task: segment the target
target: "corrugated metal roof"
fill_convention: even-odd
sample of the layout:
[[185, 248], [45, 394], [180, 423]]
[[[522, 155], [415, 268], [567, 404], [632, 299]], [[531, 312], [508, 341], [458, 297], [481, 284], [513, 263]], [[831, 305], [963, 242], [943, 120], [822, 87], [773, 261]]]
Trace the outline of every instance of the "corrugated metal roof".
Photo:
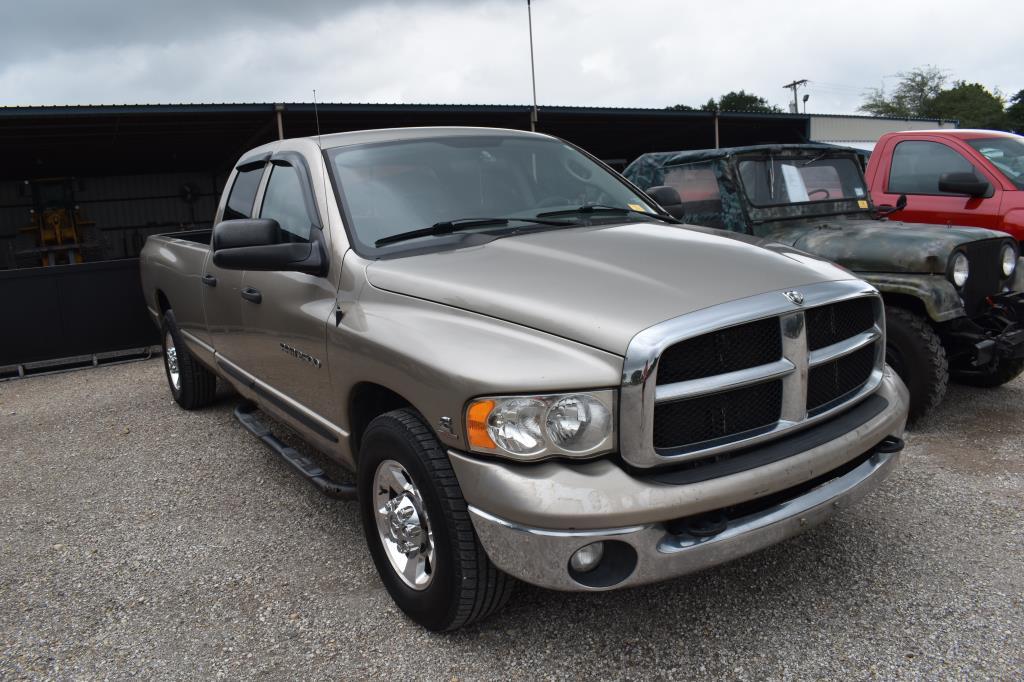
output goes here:
[[[0, 106], [0, 117], [99, 115], [126, 115], [156, 113], [249, 113], [272, 112], [279, 107], [286, 111], [313, 111], [314, 104], [310, 102], [275, 103], [271, 102], [248, 102], [244, 103], [182, 103], [54, 105]], [[324, 102], [316, 104], [322, 111], [435, 111], [446, 110], [472, 112], [528, 112], [532, 107], [527, 104], [466, 104], [444, 103], [388, 103]], [[583, 115], [612, 113], [630, 115], [707, 118], [713, 113], [700, 110], [684, 111], [663, 108], [543, 105], [538, 107], [540, 112]], [[725, 118], [770, 118], [808, 120], [808, 115], [770, 112], [742, 112], [724, 111], [719, 114]]]
[[[186, 103], [92, 104], [34, 105], [0, 106], [0, 116], [39, 115], [109, 114], [114, 113], [171, 113], [260, 112], [273, 111], [279, 106], [287, 110], [299, 111], [312, 110], [315, 104], [309, 102], [267, 102], [209, 103], [193, 102]], [[326, 110], [339, 111], [405, 110], [409, 111], [450, 109], [468, 111], [503, 111], [516, 112], [529, 111], [532, 105], [524, 104], [421, 103], [373, 102], [321, 102], [315, 105]], [[708, 116], [711, 112], [700, 110], [677, 110], [665, 108], [592, 106], [542, 105], [537, 108], [542, 111], [562, 113], [605, 113], [614, 112], [639, 115]], [[721, 111], [720, 115], [727, 117], [735, 116], [804, 119], [818, 117], [873, 120], [959, 122], [953, 119], [875, 116], [851, 114], [794, 114], [782, 112]]]

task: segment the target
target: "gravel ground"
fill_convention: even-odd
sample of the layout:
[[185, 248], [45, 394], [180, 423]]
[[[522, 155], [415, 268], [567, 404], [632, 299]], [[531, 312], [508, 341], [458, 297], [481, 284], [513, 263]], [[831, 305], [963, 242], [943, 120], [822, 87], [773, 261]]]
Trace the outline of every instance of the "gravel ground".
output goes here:
[[866, 501], [798, 538], [722, 567], [646, 588], [594, 595], [564, 594], [521, 586], [506, 611], [471, 628], [449, 635], [428, 634], [405, 619], [382, 589], [364, 545], [355, 504], [324, 499], [234, 422], [230, 393], [209, 409], [188, 415], [171, 402], [159, 360], [0, 383], [0, 678], [351, 678], [478, 679], [611, 677], [616, 678], [1016, 678], [1024, 673], [1024, 379], [994, 392], [955, 387], [938, 413], [909, 437], [902, 467]]

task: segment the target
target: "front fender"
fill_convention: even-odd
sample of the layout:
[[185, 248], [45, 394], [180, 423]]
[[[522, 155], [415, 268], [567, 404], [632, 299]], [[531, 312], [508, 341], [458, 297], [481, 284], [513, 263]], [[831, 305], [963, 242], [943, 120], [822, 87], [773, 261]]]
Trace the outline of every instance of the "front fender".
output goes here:
[[1024, 244], [1024, 209], [1012, 209], [1003, 215], [1002, 220], [1001, 229], [1009, 234], [1022, 244]]
[[950, 281], [938, 276], [911, 274], [879, 273], [858, 272], [857, 275], [877, 288], [883, 295], [894, 294], [910, 296], [920, 301], [924, 306], [929, 317], [935, 322], [943, 322], [966, 315], [959, 293]]
[[[617, 388], [621, 383], [622, 357], [567, 339], [509, 322], [430, 301], [365, 286], [356, 305], [350, 307], [338, 326], [328, 325], [328, 349], [334, 394], [340, 397], [338, 414], [334, 415], [345, 432], [352, 433], [347, 407], [357, 385], [367, 383], [380, 385], [401, 396], [422, 414], [444, 445], [465, 450], [463, 414], [467, 401], [477, 396], [525, 393], [550, 393], [586, 389]], [[354, 463], [350, 442], [346, 438], [338, 455], [350, 464]], [[443, 417], [451, 424], [451, 431], [437, 428]]]

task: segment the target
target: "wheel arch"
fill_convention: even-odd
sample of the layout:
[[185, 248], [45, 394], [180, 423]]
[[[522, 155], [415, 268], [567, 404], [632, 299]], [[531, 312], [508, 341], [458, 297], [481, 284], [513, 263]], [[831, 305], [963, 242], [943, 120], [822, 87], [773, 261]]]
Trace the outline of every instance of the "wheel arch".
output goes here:
[[943, 322], [966, 315], [959, 293], [951, 282], [943, 278], [927, 275], [879, 273], [858, 273], [858, 275], [877, 288], [887, 304], [899, 302], [901, 306], [921, 313], [933, 322]]
[[159, 314], [162, 316], [166, 311], [172, 309], [169, 300], [166, 295], [161, 289], [157, 289], [155, 295], [155, 300]]
[[413, 403], [397, 392], [381, 384], [363, 381], [355, 385], [350, 392], [347, 409], [349, 419], [350, 433], [349, 437], [353, 459], [358, 461], [359, 451], [363, 434], [371, 421], [376, 417], [396, 409], [405, 407], [416, 409]]

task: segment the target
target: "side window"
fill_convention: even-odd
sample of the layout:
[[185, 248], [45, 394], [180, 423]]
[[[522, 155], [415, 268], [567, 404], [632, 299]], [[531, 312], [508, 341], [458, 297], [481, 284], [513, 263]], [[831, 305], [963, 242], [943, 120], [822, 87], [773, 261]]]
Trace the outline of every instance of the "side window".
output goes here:
[[938, 190], [939, 175], [955, 172], [970, 172], [977, 175], [975, 168], [966, 159], [953, 149], [943, 144], [929, 141], [911, 140], [900, 142], [894, 149], [888, 184], [888, 192], [895, 193], [938, 195], [947, 194]]
[[247, 219], [252, 217], [254, 203], [258, 187], [265, 167], [261, 166], [256, 168], [238, 172], [233, 183], [223, 215], [223, 220]]
[[282, 231], [282, 241], [309, 241], [312, 227], [312, 219], [307, 206], [304, 186], [298, 169], [290, 165], [275, 164], [272, 168], [270, 177], [266, 188], [260, 213], [261, 218], [277, 220]]
[[687, 217], [696, 215], [719, 214], [723, 211], [719, 186], [712, 162], [706, 163], [695, 163], [669, 167], [665, 169], [663, 184], [677, 190], [682, 200], [684, 213]]

